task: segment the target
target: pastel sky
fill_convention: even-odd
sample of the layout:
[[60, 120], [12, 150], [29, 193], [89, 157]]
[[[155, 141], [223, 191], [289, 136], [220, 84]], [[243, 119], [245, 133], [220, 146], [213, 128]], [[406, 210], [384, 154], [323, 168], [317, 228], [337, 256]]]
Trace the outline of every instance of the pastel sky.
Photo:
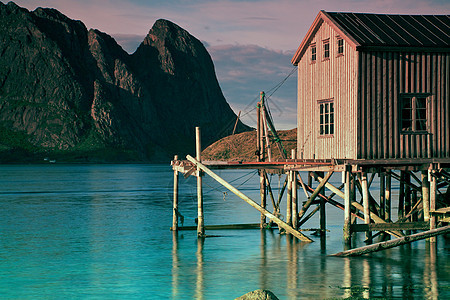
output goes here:
[[256, 126], [255, 107], [260, 91], [267, 91], [268, 101], [277, 129], [290, 129], [296, 127], [296, 75], [295, 71], [277, 90], [278, 85], [295, 70], [289, 61], [320, 10], [350, 12], [410, 14], [450, 14], [450, 0], [316, 0], [312, 1], [300, 0], [16, 0], [15, 3], [30, 10], [40, 7], [53, 7], [73, 19], [81, 20], [89, 28], [98, 29], [111, 35], [128, 53], [133, 53], [158, 18], [167, 19], [179, 25], [204, 43], [213, 59], [219, 82], [226, 99], [236, 113], [241, 111], [243, 121], [251, 126]]

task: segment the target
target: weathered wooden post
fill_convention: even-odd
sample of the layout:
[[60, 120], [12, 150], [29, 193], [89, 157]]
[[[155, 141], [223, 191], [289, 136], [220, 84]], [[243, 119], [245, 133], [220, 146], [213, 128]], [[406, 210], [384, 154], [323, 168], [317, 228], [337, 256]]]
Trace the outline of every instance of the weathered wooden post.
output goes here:
[[404, 210], [405, 194], [405, 183], [404, 185], [405, 179], [405, 171], [400, 171], [400, 184], [399, 191], [398, 210], [398, 219], [402, 219], [403, 218], [405, 214]]
[[349, 166], [346, 166], [345, 174], [344, 191], [345, 196], [344, 201], [344, 242], [348, 247], [351, 243], [351, 207], [350, 182], [351, 178], [350, 177], [351, 171], [349, 170]]
[[[197, 168], [197, 187], [198, 209], [198, 214], [197, 233], [198, 237], [204, 237], [205, 233], [204, 225], [203, 202], [202, 176], [202, 174], [201, 170]], [[197, 161], [201, 162], [201, 132], [200, 127], [196, 127], [196, 157]]]
[[428, 222], [430, 219], [430, 185], [428, 179], [428, 171], [424, 170], [426, 171], [422, 171], [422, 177], [421, 175], [422, 183], [422, 201], [423, 211], [424, 221]]
[[[320, 208], [319, 212], [320, 216], [320, 235], [324, 237], [326, 233], [326, 202], [321, 196], [320, 199]], [[322, 188], [320, 192], [324, 197], [326, 192], [325, 188]], [[320, 172], [320, 176], [323, 177], [324, 177], [324, 173], [322, 172]]]
[[[266, 208], [266, 186], [265, 173], [265, 169], [260, 169], [260, 191], [261, 203], [261, 207]], [[266, 216], [262, 213], [261, 212], [260, 223], [260, 228], [264, 228], [264, 227], [266, 223]]]
[[[292, 191], [291, 189], [292, 197], [292, 221], [293, 227], [297, 229], [298, 219], [298, 206], [297, 187], [297, 172], [295, 171], [291, 171], [292, 173]], [[291, 157], [292, 159], [296, 159], [296, 150], [292, 148], [291, 153]]]
[[385, 219], [386, 198], [385, 177], [386, 179], [384, 171], [380, 171], [379, 173], [380, 183], [380, 217], [383, 219]]
[[391, 218], [391, 206], [392, 208], [391, 201], [392, 197], [391, 190], [391, 177], [390, 173], [386, 173], [385, 180], [385, 221], [389, 221]]
[[[370, 224], [370, 218], [369, 197], [369, 192], [368, 188], [367, 175], [366, 171], [362, 171], [361, 176], [361, 182], [363, 197], [363, 202], [364, 218], [365, 224]], [[366, 238], [369, 243], [371, 243], [372, 235], [370, 230], [369, 229], [366, 233]]]
[[[292, 171], [288, 171], [287, 177], [288, 176], [287, 190], [287, 194], [286, 213], [286, 222], [288, 225], [292, 225], [292, 181], [293, 181], [292, 174], [293, 173]], [[294, 224], [294, 229], [296, 226], [296, 224]]]
[[[178, 171], [176, 170], [174, 170], [174, 177], [173, 196], [173, 216], [172, 229], [173, 231], [177, 231], [178, 229], [178, 176]], [[174, 157], [174, 161], [176, 162], [178, 160], [178, 156], [176, 154]]]
[[[430, 212], [434, 212], [436, 208], [436, 196], [437, 188], [436, 179], [432, 174], [433, 170], [432, 169], [429, 173], [429, 177], [428, 179], [430, 183]], [[430, 216], [430, 230], [435, 229], [436, 227], [436, 216]], [[429, 240], [430, 242], [435, 243], [436, 241], [436, 237], [431, 237]]]
[[256, 151], [257, 156], [257, 160], [258, 162], [262, 161], [261, 152], [262, 154], [261, 137], [261, 115], [261, 111], [260, 104], [258, 101], [257, 108], [257, 142], [257, 153]]
[[[260, 162], [265, 160], [265, 153], [264, 130], [264, 124], [263, 113], [264, 115], [263, 104], [264, 94], [265, 93], [261, 92], [261, 97], [260, 101], [257, 106], [257, 147], [258, 155], [257, 160]], [[260, 181], [260, 190], [261, 206], [266, 209], [266, 186], [265, 169], [259, 169]], [[266, 223], [266, 219], [265, 215], [261, 213], [260, 222], [260, 227], [263, 228]]]

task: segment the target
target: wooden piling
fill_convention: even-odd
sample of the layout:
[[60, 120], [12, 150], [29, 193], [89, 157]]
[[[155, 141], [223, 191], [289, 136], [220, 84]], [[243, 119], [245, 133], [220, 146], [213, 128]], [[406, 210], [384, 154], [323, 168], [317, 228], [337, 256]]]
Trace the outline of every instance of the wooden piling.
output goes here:
[[[179, 175], [177, 170], [174, 170], [174, 176], [173, 195], [173, 215], [172, 228], [170, 228], [174, 231], [177, 231], [178, 229], [178, 179]], [[176, 154], [174, 157], [174, 161], [176, 161], [178, 160], [178, 156]]]
[[[369, 194], [367, 178], [367, 174], [364, 170], [361, 174], [361, 184], [363, 196], [363, 202], [364, 218], [365, 224], [370, 224], [370, 219], [369, 198]], [[369, 243], [371, 243], [372, 235], [371, 236], [371, 231], [367, 231], [366, 234], [366, 238]]]
[[[198, 214], [197, 233], [198, 237], [203, 237], [205, 236], [203, 207], [203, 198], [202, 177], [202, 173], [200, 169], [197, 169], [197, 190], [198, 210]], [[201, 132], [200, 127], [196, 127], [196, 157], [197, 161], [201, 162]]]
[[[289, 171], [287, 175], [288, 177], [287, 191], [286, 214], [286, 223], [290, 225], [292, 225], [292, 182], [293, 180], [292, 175], [292, 171]], [[294, 224], [294, 227], [296, 227], [296, 224]]]
[[250, 205], [265, 215], [265, 216], [285, 230], [286, 232], [291, 234], [296, 237], [302, 241], [307, 242], [312, 242], [312, 240], [305, 236], [271, 213], [259, 205], [257, 203], [224, 180], [190, 155], [186, 155], [188, 160], [196, 165], [198, 169], [202, 170], [212, 178], [224, 186], [236, 195], [245, 201]]
[[[320, 197], [320, 230], [321, 228], [320, 234], [321, 236], [325, 236], [326, 230], [326, 202], [324, 198]], [[321, 191], [321, 192], [326, 198], [325, 190], [324, 186]], [[322, 171], [319, 175], [324, 176], [323, 172]]]
[[350, 180], [351, 180], [350, 176], [351, 172], [348, 170], [345, 171], [344, 193], [345, 197], [344, 198], [344, 208], [345, 206], [344, 215], [344, 242], [347, 246], [351, 244], [351, 205], [350, 184]]
[[386, 179], [385, 173], [381, 171], [379, 172], [380, 186], [380, 217], [383, 219], [385, 219], [386, 198], [385, 177]]
[[391, 217], [392, 202], [391, 185], [391, 177], [390, 173], [386, 173], [385, 178], [385, 219], [386, 221], [390, 221]]
[[422, 172], [422, 177], [421, 175], [422, 183], [422, 195], [423, 209], [423, 213], [424, 221], [429, 221], [430, 217], [430, 185], [428, 179], [428, 171], [426, 170]]
[[399, 192], [398, 209], [398, 213], [397, 215], [398, 219], [399, 219], [403, 218], [405, 213], [404, 212], [405, 193], [405, 171], [400, 171], [400, 183]]
[[[292, 219], [292, 223], [295, 228], [297, 228], [298, 220], [298, 203], [297, 184], [297, 172], [295, 171], [291, 171], [292, 173]], [[296, 159], [296, 153], [295, 149], [292, 149], [291, 155], [292, 159]]]
[[[345, 199], [345, 196], [343, 192], [339, 189], [330, 183], [328, 181], [325, 185], [325, 187], [343, 199]], [[376, 223], [388, 223], [382, 219], [374, 213], [370, 211], [369, 210], [370, 218]], [[354, 201], [353, 202], [354, 198], [352, 195], [352, 199], [353, 198], [351, 203], [353, 207], [362, 212], [364, 212], [364, 207], [360, 204], [358, 202]], [[387, 233], [397, 237], [401, 237], [404, 235], [399, 231], [387, 231]], [[317, 176], [318, 175], [313, 172], [311, 172], [313, 177], [314, 176], [316, 177], [320, 180], [324, 180], [322, 178]]]
[[[437, 191], [436, 178], [430, 174], [429, 176], [430, 188], [430, 211], [435, 211], [436, 207], [436, 195]], [[429, 223], [430, 221], [430, 230], [432, 230], [436, 228], [436, 216], [430, 216]], [[428, 240], [432, 243], [436, 243], [436, 237], [432, 237]]]
[[[260, 174], [260, 191], [261, 207], [266, 208], [266, 182], [265, 178], [266, 176], [264, 168], [259, 170]], [[266, 216], [262, 213], [261, 212], [260, 223], [260, 227], [263, 229], [266, 223]]]

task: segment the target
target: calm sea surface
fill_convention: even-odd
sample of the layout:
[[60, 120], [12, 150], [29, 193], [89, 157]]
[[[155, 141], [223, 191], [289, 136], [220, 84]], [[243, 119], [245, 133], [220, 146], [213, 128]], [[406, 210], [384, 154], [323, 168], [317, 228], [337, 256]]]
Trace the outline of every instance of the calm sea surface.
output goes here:
[[[327, 225], [329, 230], [324, 241], [312, 235], [313, 243], [305, 244], [279, 234], [277, 230], [236, 230], [206, 231], [211, 237], [198, 241], [195, 231], [171, 232], [173, 174], [170, 165], [54, 165], [0, 166], [0, 299], [233, 299], [257, 288], [270, 289], [281, 299], [391, 298], [404, 299], [450, 299], [450, 242], [439, 236], [436, 248], [423, 241], [358, 258], [340, 258], [326, 256], [343, 250], [342, 235], [343, 212], [331, 206], [327, 207]], [[206, 176], [204, 182], [205, 224], [258, 223], [260, 217], [258, 212]], [[196, 182], [194, 178], [185, 179], [180, 177], [180, 211], [184, 218], [184, 225], [193, 225], [196, 214]], [[259, 180], [255, 170], [216, 172], [238, 187], [253, 199], [257, 201]], [[318, 228], [318, 217], [314, 217], [302, 228]], [[274, 193], [278, 193], [279, 179], [277, 175], [272, 177]], [[355, 241], [357, 246], [363, 245], [363, 236], [359, 235]], [[338, 183], [342, 179], [338, 176], [332, 179]], [[300, 189], [299, 195], [305, 197]]]

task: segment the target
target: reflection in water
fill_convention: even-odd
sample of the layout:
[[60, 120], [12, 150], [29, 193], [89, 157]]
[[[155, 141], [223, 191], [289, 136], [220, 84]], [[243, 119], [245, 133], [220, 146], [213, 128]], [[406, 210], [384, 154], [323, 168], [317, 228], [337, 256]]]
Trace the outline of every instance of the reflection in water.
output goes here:
[[203, 248], [205, 240], [205, 238], [200, 238], [200, 236], [197, 240], [197, 250], [196, 255], [197, 259], [196, 278], [196, 282], [195, 299], [203, 299], [204, 285], [204, 271], [203, 266], [204, 268], [203, 253]]
[[172, 299], [174, 299], [178, 298], [179, 294], [179, 288], [178, 290], [179, 282], [179, 273], [180, 265], [179, 267], [178, 246], [178, 232], [174, 231], [172, 233], [173, 248], [172, 246]]
[[370, 264], [368, 259], [364, 259], [363, 262], [363, 274], [362, 278], [363, 298], [366, 299], [370, 299], [370, 295], [371, 279], [370, 277], [371, 273]]
[[343, 284], [342, 288], [344, 289], [344, 298], [349, 298], [352, 296], [351, 289], [352, 276], [351, 269], [351, 259], [347, 257], [344, 257], [344, 271]]
[[426, 291], [426, 297], [429, 299], [438, 299], [439, 295], [436, 265], [437, 243], [433, 243], [427, 242], [426, 245], [426, 249], [429, 254], [425, 256], [425, 261], [424, 276], [423, 274], [424, 279], [424, 283]]
[[291, 235], [286, 235], [286, 241], [287, 263], [287, 292], [290, 299], [295, 299], [299, 296], [297, 291], [298, 287], [298, 267], [299, 263], [298, 258], [298, 246], [299, 242], [297, 238], [295, 238]]
[[261, 239], [260, 251], [261, 259], [260, 257], [261, 262], [260, 269], [261, 269], [260, 276], [260, 288], [265, 289], [267, 285], [266, 268], [267, 264], [266, 249], [266, 238], [267, 230], [262, 230], [260, 231]]

